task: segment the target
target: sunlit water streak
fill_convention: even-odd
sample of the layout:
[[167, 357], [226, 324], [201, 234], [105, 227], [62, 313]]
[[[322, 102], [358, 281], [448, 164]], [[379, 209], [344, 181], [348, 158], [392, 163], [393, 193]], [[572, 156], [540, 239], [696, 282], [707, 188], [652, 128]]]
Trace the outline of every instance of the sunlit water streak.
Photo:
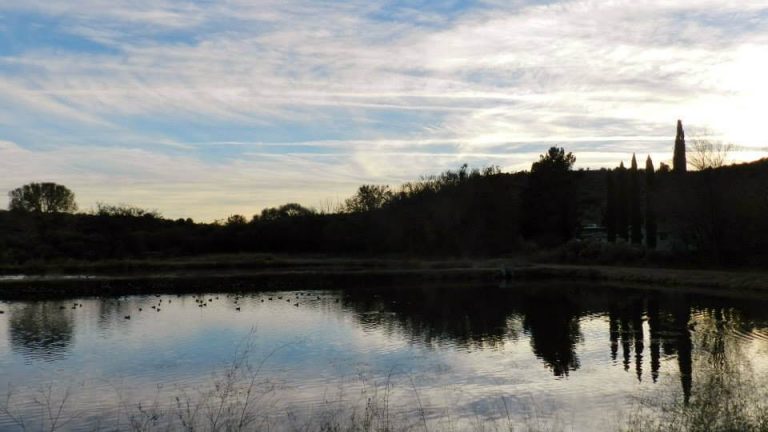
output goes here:
[[[34, 423], [40, 421], [39, 401], [42, 389], [51, 388], [53, 400], [60, 400], [68, 389], [70, 396], [65, 406], [68, 430], [89, 430], [99, 427], [128, 427], [127, 416], [140, 404], [170, 407], [178, 394], [194, 395], [211, 386], [245, 340], [251, 338], [250, 364], [261, 366], [258, 384], [274, 386], [262, 408], [278, 424], [312, 418], [335, 407], [354, 404], [374, 391], [388, 390], [393, 413], [416, 414], [416, 396], [428, 421], [476, 422], [478, 418], [525, 423], [531, 421], [560, 424], [579, 430], [612, 430], [636, 396], [664, 386], [690, 393], [685, 376], [698, 365], [699, 336], [719, 322], [722, 336], [753, 351], [766, 352], [768, 328], [765, 302], [740, 302], [692, 296], [553, 285], [532, 287], [351, 287], [340, 290], [263, 292], [227, 294], [139, 296], [0, 303], [0, 382], [12, 396], [11, 412]], [[0, 430], [19, 430], [9, 416], [0, 414]], [[752, 365], [761, 372], [768, 369], [765, 362]]]

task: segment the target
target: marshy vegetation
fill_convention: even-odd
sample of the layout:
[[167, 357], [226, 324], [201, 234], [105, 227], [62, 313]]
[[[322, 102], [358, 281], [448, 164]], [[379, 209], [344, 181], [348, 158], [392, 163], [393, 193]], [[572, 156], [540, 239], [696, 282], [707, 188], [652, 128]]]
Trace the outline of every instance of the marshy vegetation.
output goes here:
[[623, 426], [622, 431], [719, 432], [739, 431], [748, 432], [768, 431], [768, 373], [763, 369], [756, 371], [754, 362], [761, 362], [765, 354], [764, 350], [750, 353], [750, 348], [736, 332], [727, 331], [745, 325], [732, 311], [715, 309], [703, 311], [702, 319], [696, 321], [695, 343], [698, 347], [696, 358], [697, 366], [690, 396], [670, 389], [658, 391], [638, 397], [636, 405]]

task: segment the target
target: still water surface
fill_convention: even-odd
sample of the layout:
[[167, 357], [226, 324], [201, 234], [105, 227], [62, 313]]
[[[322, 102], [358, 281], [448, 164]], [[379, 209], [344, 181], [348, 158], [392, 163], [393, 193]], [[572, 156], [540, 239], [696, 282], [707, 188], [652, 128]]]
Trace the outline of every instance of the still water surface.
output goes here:
[[363, 412], [372, 401], [385, 401], [392, 415], [430, 424], [432, 430], [447, 424], [459, 429], [491, 420], [516, 425], [539, 424], [577, 430], [614, 430], [639, 398], [663, 391], [687, 399], [695, 392], [695, 378], [714, 359], [734, 363], [748, 362], [758, 377], [768, 371], [768, 302], [724, 299], [688, 294], [592, 287], [561, 283], [520, 286], [357, 286], [321, 291], [294, 290], [230, 294], [218, 293], [33, 301], [0, 302], [0, 388], [7, 411], [0, 413], [0, 430], [20, 430], [20, 420], [31, 430], [51, 426], [50, 406], [62, 410], [57, 420], [64, 430], [132, 429], [140, 419], [150, 428], [176, 424], [172, 412], [187, 402], [209, 397], [232, 364], [249, 365], [259, 399], [250, 405], [273, 430], [297, 428], [334, 413]]

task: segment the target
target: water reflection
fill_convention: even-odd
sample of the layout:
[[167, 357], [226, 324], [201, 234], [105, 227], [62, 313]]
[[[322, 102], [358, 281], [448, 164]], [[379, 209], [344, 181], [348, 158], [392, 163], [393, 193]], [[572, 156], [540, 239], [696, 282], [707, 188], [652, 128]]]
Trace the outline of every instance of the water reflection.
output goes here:
[[[596, 316], [605, 318], [608, 332], [607, 355], [640, 382], [648, 378], [654, 383], [658, 381], [663, 360], [667, 358], [675, 364], [685, 402], [690, 400], [693, 384], [693, 334], [696, 330], [693, 313], [713, 313], [715, 329], [723, 326], [726, 321], [734, 323], [743, 334], [751, 331], [758, 322], [765, 322], [764, 312], [758, 312], [754, 304], [714, 299], [692, 295], [567, 285], [549, 286], [511, 287], [483, 287], [475, 290], [457, 287], [385, 288], [356, 289], [344, 293], [344, 306], [351, 308], [362, 326], [385, 329], [390, 335], [396, 329], [417, 343], [425, 345], [448, 344], [475, 349], [496, 348], [507, 342], [519, 339], [521, 330], [528, 337], [532, 353], [557, 377], [567, 376], [581, 368], [578, 346], [584, 339], [580, 326], [582, 320]], [[709, 353], [718, 362], [725, 362], [721, 338], [726, 330], [722, 330], [709, 337], [699, 349]], [[644, 356], [649, 356], [650, 374], [644, 368], [648, 359]]]
[[48, 361], [54, 361], [65, 357], [68, 349], [73, 340], [74, 328], [74, 321], [70, 310], [72, 304], [60, 302], [33, 302], [14, 305], [10, 310], [9, 335], [10, 343], [13, 350], [30, 360], [37, 359]]
[[[147, 326], [138, 334], [155, 335], [161, 322], [171, 326], [202, 317], [217, 317], [222, 322], [210, 321], [211, 326], [187, 336], [189, 343], [209, 344], [218, 339], [236, 316], [245, 319], [250, 313], [275, 316], [277, 320], [298, 323], [307, 314], [345, 318], [343, 338], [360, 331], [386, 335], [392, 339], [405, 339], [412, 346], [437, 351], [497, 352], [506, 355], [508, 345], [523, 347], [530, 357], [529, 363], [550, 378], [574, 378], [596, 359], [585, 354], [587, 342], [598, 347], [607, 367], [620, 374], [623, 369], [632, 383], [657, 383], [664, 366], [666, 373], [674, 372], [686, 404], [694, 393], [694, 362], [698, 355], [705, 362], [725, 371], [741, 352], [729, 348], [726, 335], [749, 335], [757, 328], [765, 328], [766, 311], [762, 302], [743, 302], [688, 295], [566, 284], [548, 284], [516, 286], [441, 286], [359, 287], [316, 294], [293, 292], [279, 294], [259, 293], [201, 296], [145, 296], [88, 300], [84, 308], [71, 309], [73, 302], [44, 302], [14, 303], [9, 310], [9, 339], [12, 350], [28, 360], [59, 361], [69, 353], [78, 326], [98, 328], [100, 337], [118, 339], [140, 323]], [[175, 359], [159, 343], [150, 349], [148, 342], [137, 337], [136, 351], [154, 349], [149, 359], [167, 359], [167, 364], [183, 364], [187, 359]], [[182, 351], [189, 348], [180, 343], [171, 349]], [[204, 298], [205, 309], [194, 299]], [[148, 360], [137, 357], [136, 364]], [[595, 333], [595, 322], [602, 328]]]
[[455, 287], [441, 287], [437, 289], [433, 286], [409, 287], [373, 288], [355, 289], [343, 292], [344, 307], [351, 309], [357, 319], [364, 328], [382, 328], [390, 334], [396, 331], [406, 334], [410, 341], [417, 344], [434, 347], [447, 344], [466, 349], [476, 349], [499, 348], [507, 341], [517, 339], [518, 335], [515, 327], [509, 324], [509, 320], [515, 316], [512, 306], [499, 303], [501, 293], [497, 288], [473, 290]]
[[521, 313], [524, 317], [524, 327], [529, 336], [533, 353], [557, 376], [566, 376], [579, 368], [580, 363], [575, 351], [577, 343], [582, 340], [579, 324], [579, 306], [569, 298], [562, 296], [529, 296], [521, 302]]

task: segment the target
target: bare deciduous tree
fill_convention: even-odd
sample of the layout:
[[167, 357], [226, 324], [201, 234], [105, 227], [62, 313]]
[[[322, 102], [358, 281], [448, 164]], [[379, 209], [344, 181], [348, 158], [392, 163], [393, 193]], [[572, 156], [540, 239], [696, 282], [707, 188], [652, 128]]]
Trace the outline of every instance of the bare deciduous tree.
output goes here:
[[734, 148], [733, 144], [715, 138], [710, 131], [705, 129], [700, 131], [691, 139], [687, 158], [688, 164], [697, 170], [703, 170], [711, 168], [717, 168], [725, 165], [729, 154]]

